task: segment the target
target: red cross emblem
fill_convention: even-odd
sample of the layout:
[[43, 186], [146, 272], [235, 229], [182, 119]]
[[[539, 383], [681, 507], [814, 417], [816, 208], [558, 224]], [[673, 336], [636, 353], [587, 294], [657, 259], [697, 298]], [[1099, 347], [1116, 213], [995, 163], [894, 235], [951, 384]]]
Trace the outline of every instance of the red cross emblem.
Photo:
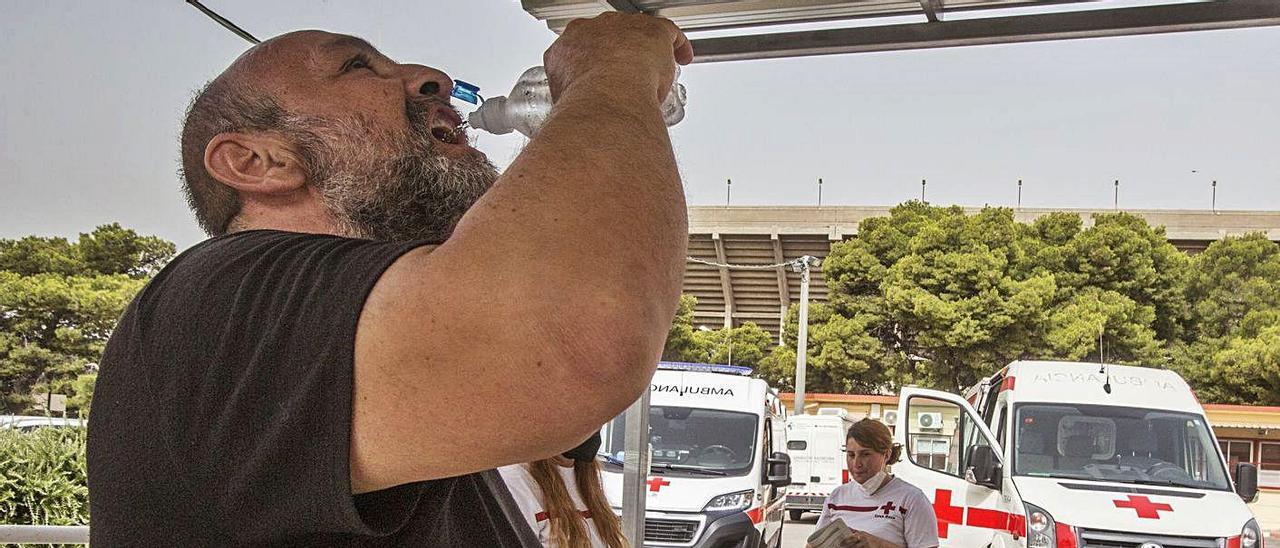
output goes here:
[[670, 485], [670, 482], [660, 477], [652, 477], [646, 481], [650, 492], [658, 492], [664, 486]]
[[878, 509], [882, 511], [886, 517], [896, 508], [892, 502], [890, 501], [883, 506]]
[[1165, 503], [1153, 503], [1147, 496], [1132, 495], [1128, 495], [1128, 501], [1120, 500], [1113, 501], [1117, 508], [1130, 508], [1135, 510], [1139, 518], [1154, 519], [1160, 519], [1159, 511], [1173, 511], [1172, 506]]
[[933, 505], [938, 524], [939, 538], [947, 538], [950, 525], [963, 525], [964, 508], [951, 505], [951, 496], [952, 492], [949, 490], [937, 489], [935, 492], [935, 499]]

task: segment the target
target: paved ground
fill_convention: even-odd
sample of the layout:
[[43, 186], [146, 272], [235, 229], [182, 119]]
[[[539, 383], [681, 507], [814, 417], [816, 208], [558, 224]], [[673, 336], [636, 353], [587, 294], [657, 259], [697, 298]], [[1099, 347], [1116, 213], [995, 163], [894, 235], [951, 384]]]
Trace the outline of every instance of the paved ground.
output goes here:
[[[783, 548], [804, 548], [805, 541], [810, 534], [814, 531], [818, 516], [816, 513], [806, 513], [800, 522], [792, 521], [788, 518], [783, 529]], [[1280, 544], [1280, 530], [1270, 530], [1268, 545], [1275, 543]], [[1269, 527], [1272, 524], [1264, 524]]]
[[818, 517], [818, 513], [806, 513], [800, 522], [792, 521], [788, 518], [783, 528], [783, 548], [804, 548], [805, 541], [810, 534], [814, 531]]

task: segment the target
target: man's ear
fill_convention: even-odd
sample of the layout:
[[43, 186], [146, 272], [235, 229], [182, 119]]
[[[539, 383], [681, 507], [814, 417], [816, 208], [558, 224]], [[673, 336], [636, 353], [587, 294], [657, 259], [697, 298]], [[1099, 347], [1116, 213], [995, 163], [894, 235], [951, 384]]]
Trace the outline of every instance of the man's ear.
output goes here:
[[212, 177], [242, 193], [271, 195], [288, 193], [302, 188], [306, 183], [307, 175], [292, 145], [278, 135], [267, 133], [246, 133], [231, 132], [215, 135], [205, 149], [204, 160], [205, 168]]

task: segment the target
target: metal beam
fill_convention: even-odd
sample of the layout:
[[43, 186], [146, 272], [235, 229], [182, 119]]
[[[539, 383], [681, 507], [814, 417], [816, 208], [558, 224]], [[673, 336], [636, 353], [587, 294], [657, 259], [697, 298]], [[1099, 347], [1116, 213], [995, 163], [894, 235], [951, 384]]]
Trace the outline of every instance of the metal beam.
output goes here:
[[[625, 0], [625, 4], [637, 7], [642, 12], [670, 19], [686, 31], [719, 30], [786, 24], [803, 24], [855, 19], [872, 19], [900, 16], [917, 16], [922, 14], [917, 0], [647, 0]], [[544, 20], [550, 29], [559, 34], [571, 19], [592, 17], [610, 9], [621, 11], [615, 4], [617, 0], [520, 0], [524, 10], [539, 20]], [[1098, 1], [1094, 0], [947, 0], [946, 12], [981, 11], [1015, 8], [1040, 8], [1051, 5]]]
[[929, 22], [940, 22], [942, 9], [942, 0], [919, 0], [921, 7], [925, 14]]
[[607, 2], [615, 11], [625, 13], [643, 13], [643, 10], [634, 5], [630, 0], [607, 0]]
[[[728, 267], [718, 267], [721, 280], [722, 289], [724, 300], [724, 327], [729, 328], [733, 327], [734, 304], [732, 283]], [[712, 238], [715, 248], [717, 260], [718, 264], [727, 264], [724, 242], [719, 233], [713, 233]]]
[[1221, 0], [1205, 2], [949, 21], [724, 37], [692, 40], [697, 62], [710, 62], [982, 45], [1121, 36], [1269, 26], [1280, 25], [1280, 0]]

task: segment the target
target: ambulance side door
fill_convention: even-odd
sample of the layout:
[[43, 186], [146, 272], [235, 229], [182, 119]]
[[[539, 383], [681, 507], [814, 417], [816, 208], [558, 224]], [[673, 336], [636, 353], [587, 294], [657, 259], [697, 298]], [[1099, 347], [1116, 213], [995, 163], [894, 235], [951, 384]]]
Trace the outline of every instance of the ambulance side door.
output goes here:
[[1017, 545], [1016, 539], [1021, 537], [1022, 516], [1008, 513], [1001, 491], [1004, 476], [1001, 449], [995, 437], [972, 406], [960, 396], [940, 391], [906, 387], [900, 394], [898, 421], [894, 440], [904, 446], [903, 459], [892, 468], [894, 474], [921, 489], [931, 501], [936, 516], [941, 547], [963, 547]]

